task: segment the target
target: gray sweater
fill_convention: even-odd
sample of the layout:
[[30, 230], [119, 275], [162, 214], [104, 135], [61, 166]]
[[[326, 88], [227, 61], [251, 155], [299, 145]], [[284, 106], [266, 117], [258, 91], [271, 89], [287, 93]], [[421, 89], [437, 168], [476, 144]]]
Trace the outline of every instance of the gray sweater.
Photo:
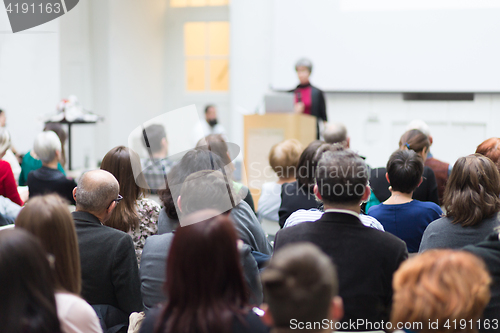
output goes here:
[[496, 213], [494, 216], [483, 220], [478, 225], [466, 227], [463, 227], [459, 224], [453, 224], [451, 219], [446, 217], [441, 218], [430, 223], [427, 227], [423, 235], [419, 251], [420, 253], [429, 249], [441, 248], [452, 249], [458, 249], [468, 245], [474, 245], [484, 240], [493, 232], [495, 228], [500, 226], [500, 216]]
[[[262, 252], [263, 254], [272, 255], [272, 248], [268, 241], [260, 223], [249, 205], [244, 200], [231, 210], [230, 217], [233, 222], [236, 229], [241, 240], [250, 247], [252, 251]], [[158, 225], [158, 235], [171, 232], [179, 226], [179, 221], [171, 219], [166, 214], [165, 209], [162, 209], [159, 216]]]

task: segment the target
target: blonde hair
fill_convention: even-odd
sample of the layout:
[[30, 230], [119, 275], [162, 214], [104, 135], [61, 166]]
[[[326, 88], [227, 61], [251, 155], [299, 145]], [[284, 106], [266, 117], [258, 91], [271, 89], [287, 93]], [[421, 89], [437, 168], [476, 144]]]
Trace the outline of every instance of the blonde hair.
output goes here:
[[271, 149], [269, 156], [269, 162], [271, 167], [278, 177], [284, 179], [295, 178], [297, 166], [300, 157], [304, 148], [301, 143], [297, 140], [293, 139], [289, 139], [275, 145]]
[[0, 155], [6, 152], [11, 146], [11, 137], [9, 132], [4, 128], [0, 127]]
[[[405, 261], [396, 272], [393, 279], [393, 288], [394, 292], [391, 319], [394, 328], [399, 323], [423, 323], [418, 333], [470, 332], [476, 332], [468, 322], [467, 329], [461, 331], [459, 325], [455, 328], [453, 324], [444, 327], [448, 319], [451, 324], [455, 319], [457, 323], [463, 320], [475, 322], [482, 314], [490, 299], [490, 289], [491, 279], [482, 260], [470, 253], [464, 251], [444, 250], [430, 250]], [[429, 321], [434, 322], [438, 321], [438, 328], [429, 328]]]

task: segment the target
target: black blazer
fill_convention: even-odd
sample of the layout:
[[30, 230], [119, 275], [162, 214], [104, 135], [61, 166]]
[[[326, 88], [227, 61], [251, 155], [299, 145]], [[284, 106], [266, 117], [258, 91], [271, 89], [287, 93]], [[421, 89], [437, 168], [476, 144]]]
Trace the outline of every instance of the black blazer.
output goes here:
[[[413, 192], [413, 199], [421, 201], [429, 201], [440, 205], [439, 200], [437, 183], [435, 175], [432, 169], [424, 165], [423, 180], [419, 187]], [[371, 169], [370, 186], [374, 194], [380, 202], [386, 201], [390, 197], [391, 193], [388, 188], [390, 186], [386, 178], [386, 168]]]
[[287, 219], [292, 213], [300, 209], [304, 209], [307, 210], [313, 208], [318, 208], [319, 204], [314, 194], [304, 189], [304, 187], [299, 187], [297, 181], [290, 183], [286, 183], [282, 185], [281, 194], [281, 205], [279, 209], [279, 224], [282, 229]]
[[72, 212], [78, 238], [81, 265], [82, 281], [82, 290], [81, 295], [90, 305], [111, 305], [123, 311], [128, 315], [133, 312], [140, 312], [143, 308], [140, 287], [138, 265], [132, 238], [127, 233], [102, 225], [98, 219], [89, 212]]
[[[320, 247], [322, 251], [331, 257], [337, 268], [339, 280], [339, 295], [343, 298], [345, 314], [342, 321], [346, 322], [364, 319], [372, 322], [389, 321], [392, 299], [392, 276], [399, 266], [408, 256], [405, 243], [398, 238], [388, 233], [364, 226], [358, 218], [350, 214], [329, 212], [324, 214], [317, 222], [307, 222], [283, 229], [278, 232], [275, 239], [275, 250], [279, 250], [284, 245], [295, 242], [310, 242]], [[366, 329], [363, 327], [356, 327], [357, 332]]]

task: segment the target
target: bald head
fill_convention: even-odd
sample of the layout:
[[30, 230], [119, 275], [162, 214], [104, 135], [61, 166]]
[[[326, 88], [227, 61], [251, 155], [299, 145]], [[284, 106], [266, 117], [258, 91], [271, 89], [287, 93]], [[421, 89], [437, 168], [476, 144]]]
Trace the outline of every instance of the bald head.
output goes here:
[[334, 144], [337, 143], [342, 144], [346, 147], [348, 147], [348, 143], [347, 130], [344, 124], [336, 122], [332, 122], [334, 123], [328, 123], [324, 131], [323, 136], [325, 141], [330, 144]]
[[93, 213], [101, 213], [107, 209], [113, 200], [117, 198], [119, 193], [119, 183], [113, 175], [107, 171], [103, 170], [95, 170], [84, 173], [80, 179], [75, 194], [77, 210]]

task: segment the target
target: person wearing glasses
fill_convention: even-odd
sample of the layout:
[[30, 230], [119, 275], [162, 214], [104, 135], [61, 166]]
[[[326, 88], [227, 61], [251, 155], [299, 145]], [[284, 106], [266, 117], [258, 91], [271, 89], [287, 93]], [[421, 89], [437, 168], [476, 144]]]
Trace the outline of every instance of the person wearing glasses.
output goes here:
[[76, 211], [72, 213], [75, 224], [80, 254], [82, 281], [82, 290], [81, 295], [88, 303], [94, 307], [100, 318], [104, 318], [106, 330], [116, 326], [118, 328], [128, 326], [128, 317], [133, 312], [139, 312], [143, 309], [138, 268], [133, 241], [130, 235], [122, 231], [102, 225], [111, 217], [113, 211], [122, 199], [119, 193], [119, 185], [117, 180], [110, 172], [103, 170], [95, 170], [84, 173], [81, 177], [77, 187], [73, 190], [73, 195], [76, 202]]

